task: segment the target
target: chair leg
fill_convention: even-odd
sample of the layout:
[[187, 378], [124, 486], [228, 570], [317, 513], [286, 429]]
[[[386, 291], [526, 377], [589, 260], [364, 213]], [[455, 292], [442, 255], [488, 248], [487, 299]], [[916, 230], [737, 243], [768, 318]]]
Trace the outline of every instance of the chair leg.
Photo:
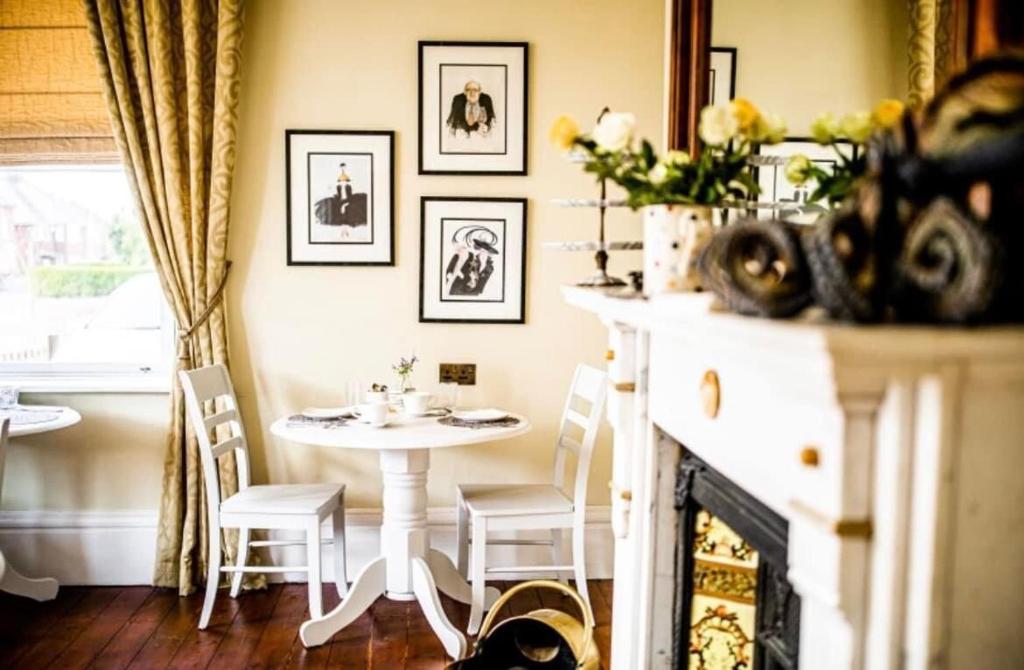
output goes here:
[[456, 532], [457, 554], [457, 568], [459, 573], [464, 579], [468, 579], [468, 561], [469, 539], [469, 514], [461, 495], [459, 494], [457, 500], [457, 523]]
[[467, 631], [471, 635], [475, 635], [479, 630], [482, 621], [485, 604], [486, 571], [485, 566], [486, 534], [486, 519], [482, 517], [476, 517], [472, 519], [473, 540], [472, 544], [471, 595], [471, 605]]
[[585, 535], [582, 524], [572, 529], [572, 561], [574, 568], [576, 585], [576, 589], [588, 607], [592, 610], [587, 583], [584, 548], [585, 542]]
[[198, 628], [202, 630], [207, 629], [219, 585], [221, 561], [220, 525], [210, 527], [210, 534], [208, 564], [206, 591]]
[[344, 598], [348, 591], [346, 561], [345, 512], [343, 498], [340, 499], [339, 506], [332, 514], [333, 534], [333, 554], [335, 585], [339, 597]]
[[[238, 533], [238, 542], [236, 566], [240, 568], [246, 565], [249, 547], [250, 536], [250, 532], [249, 528], [241, 527]], [[236, 599], [240, 591], [245, 572], [235, 572], [232, 577], [230, 596]]]
[[321, 574], [321, 532], [319, 519], [314, 519], [308, 528], [306, 536], [307, 548], [309, 603], [309, 607], [311, 618], [316, 619], [323, 617], [322, 605]]
[[[550, 530], [552, 539], [552, 554], [554, 565], [565, 565], [564, 555], [563, 532], [561, 528], [555, 528]], [[568, 579], [566, 573], [562, 571], [557, 571], [557, 578], [563, 585], [568, 585]]]

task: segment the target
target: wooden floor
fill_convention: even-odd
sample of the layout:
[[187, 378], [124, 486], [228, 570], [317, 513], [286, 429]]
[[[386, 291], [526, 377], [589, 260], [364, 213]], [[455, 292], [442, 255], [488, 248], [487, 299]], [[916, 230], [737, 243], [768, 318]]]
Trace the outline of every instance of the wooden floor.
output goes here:
[[[0, 668], [257, 668], [339, 668], [424, 669], [443, 668], [446, 662], [443, 650], [416, 604], [380, 599], [372, 609], [321, 647], [305, 650], [297, 637], [299, 625], [308, 618], [305, 584], [274, 585], [265, 591], [244, 593], [235, 601], [224, 590], [218, 598], [207, 631], [196, 630], [202, 596], [178, 597], [173, 591], [148, 587], [62, 587], [57, 600], [41, 603], [0, 593]], [[602, 659], [602, 668], [607, 668], [610, 634], [612, 589], [610, 581], [592, 581], [589, 588], [597, 625], [595, 633]], [[545, 606], [572, 612], [572, 602], [555, 593], [535, 590], [517, 594], [506, 610], [515, 615]], [[445, 609], [453, 623], [464, 631], [469, 607], [443, 597]], [[339, 602], [331, 585], [324, 588], [325, 611]], [[510, 584], [495, 583], [502, 591]]]

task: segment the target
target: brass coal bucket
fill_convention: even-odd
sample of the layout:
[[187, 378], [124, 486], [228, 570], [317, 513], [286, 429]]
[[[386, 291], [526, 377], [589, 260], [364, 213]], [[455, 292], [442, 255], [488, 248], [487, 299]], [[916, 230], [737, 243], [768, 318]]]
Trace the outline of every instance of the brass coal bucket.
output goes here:
[[[576, 591], [556, 581], [537, 580], [516, 585], [504, 593], [493, 605], [482, 624], [472, 655], [449, 665], [447, 670], [520, 670], [555, 670], [570, 669], [599, 670], [599, 653], [593, 638], [594, 621], [592, 612]], [[582, 622], [569, 614], [551, 609], [540, 609], [506, 619], [491, 628], [499, 611], [517, 593], [530, 588], [544, 588], [558, 591], [572, 598], [583, 615]]]

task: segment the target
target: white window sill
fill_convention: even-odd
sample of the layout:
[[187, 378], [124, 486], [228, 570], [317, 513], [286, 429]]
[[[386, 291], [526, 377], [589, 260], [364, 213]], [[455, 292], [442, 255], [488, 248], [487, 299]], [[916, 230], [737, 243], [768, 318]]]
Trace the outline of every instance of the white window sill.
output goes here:
[[18, 387], [20, 393], [43, 394], [85, 393], [134, 394], [170, 394], [170, 373], [155, 372], [144, 375], [104, 375], [100, 374], [80, 375], [0, 375], [0, 385], [12, 385]]

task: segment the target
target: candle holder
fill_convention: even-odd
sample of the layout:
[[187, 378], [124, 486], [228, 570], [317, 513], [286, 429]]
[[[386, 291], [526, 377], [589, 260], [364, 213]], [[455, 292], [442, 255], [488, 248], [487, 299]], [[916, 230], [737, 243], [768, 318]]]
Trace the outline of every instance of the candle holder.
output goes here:
[[625, 201], [607, 199], [606, 179], [601, 179], [600, 184], [600, 199], [559, 199], [552, 201], [557, 205], [565, 207], [597, 207], [599, 214], [598, 240], [594, 241], [569, 241], [544, 243], [546, 248], [561, 251], [594, 251], [596, 269], [595, 273], [575, 283], [576, 286], [587, 287], [622, 287], [628, 283], [620, 278], [609, 275], [607, 271], [608, 250], [642, 250], [644, 244], [640, 241], [606, 241], [606, 210], [612, 207], [626, 207]]

